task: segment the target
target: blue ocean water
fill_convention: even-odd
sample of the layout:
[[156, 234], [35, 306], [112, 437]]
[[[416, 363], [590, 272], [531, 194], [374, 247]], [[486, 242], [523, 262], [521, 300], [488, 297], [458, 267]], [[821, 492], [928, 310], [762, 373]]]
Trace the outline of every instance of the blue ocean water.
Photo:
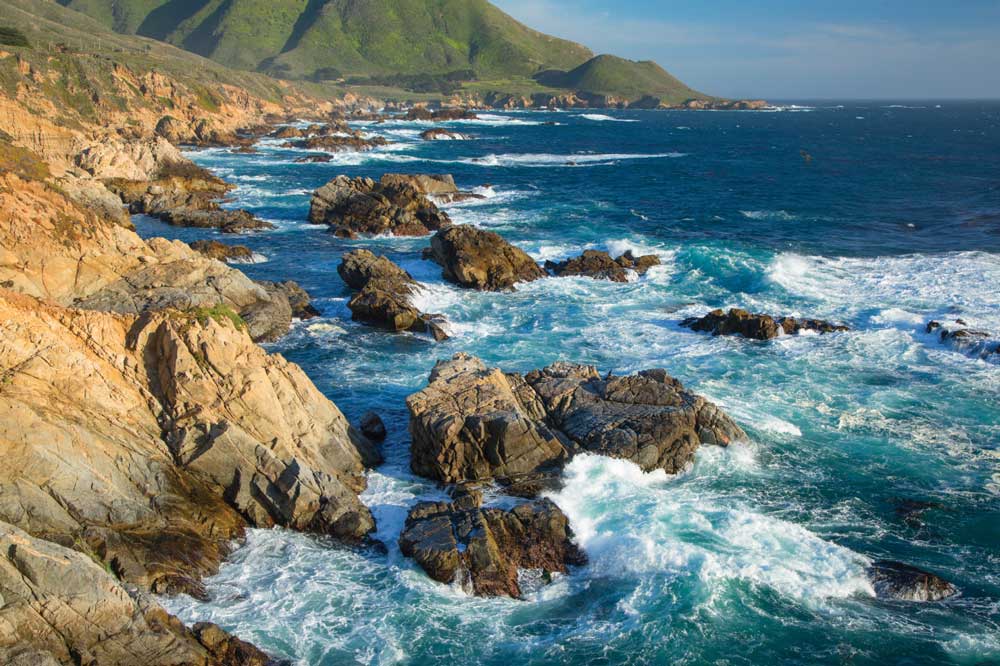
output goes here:
[[[861, 103], [789, 105], [776, 112], [547, 112], [486, 114], [480, 121], [446, 123], [473, 136], [468, 141], [421, 142], [422, 124], [395, 122], [360, 126], [396, 142], [371, 154], [338, 154], [329, 164], [294, 164], [301, 154], [264, 139], [254, 156], [207, 149], [190, 157], [238, 185], [233, 203], [276, 223], [278, 230], [235, 238], [138, 219], [140, 233], [187, 239], [210, 237], [247, 244], [268, 261], [240, 267], [254, 278], [298, 280], [315, 298], [324, 318], [296, 324], [290, 336], [269, 347], [298, 363], [353, 421], [369, 408], [382, 413], [390, 430], [384, 466], [372, 473], [365, 496], [389, 554], [353, 550], [282, 530], [256, 530], [209, 583], [210, 603], [179, 597], [163, 601], [186, 621], [213, 620], [296, 664], [945, 664], [1000, 664], [1000, 366], [943, 344], [923, 329], [929, 319], [961, 317], [974, 327], [1000, 334], [1000, 105], [981, 103]], [[410, 473], [405, 396], [423, 387], [435, 360], [466, 350], [506, 369], [525, 371], [564, 358], [620, 373], [660, 366], [725, 407], [747, 430], [751, 440], [725, 449], [705, 448], [693, 468], [675, 477], [642, 473], [630, 463], [585, 455], [568, 466], [566, 488], [552, 498], [565, 510], [591, 563], [547, 586], [531, 586], [527, 600], [479, 599], [429, 580], [395, 545], [409, 505], [443, 491]], [[310, 192], [338, 174], [378, 176], [388, 172], [445, 172], [489, 198], [446, 207], [453, 220], [495, 230], [540, 260], [569, 257], [588, 247], [660, 255], [663, 265], [628, 285], [573, 278], [543, 279], [508, 294], [475, 293], [443, 283], [438, 267], [420, 258], [428, 239], [339, 239], [305, 222]], [[347, 289], [335, 271], [342, 253], [360, 246], [388, 255], [424, 284], [420, 309], [447, 315], [453, 337], [446, 343], [371, 329], [350, 320]], [[766, 343], [699, 335], [677, 325], [685, 317], [728, 306], [845, 321], [849, 334], [785, 337]], [[876, 601], [863, 569], [874, 557], [899, 560], [937, 572], [960, 586], [961, 596], [935, 604]], [[898, 509], [908, 501], [930, 503], [919, 521], [907, 520]]]

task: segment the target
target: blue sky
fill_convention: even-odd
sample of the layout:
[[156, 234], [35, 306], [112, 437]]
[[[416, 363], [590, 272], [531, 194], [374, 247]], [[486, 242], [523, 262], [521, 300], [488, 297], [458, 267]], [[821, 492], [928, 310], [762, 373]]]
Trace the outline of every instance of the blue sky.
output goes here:
[[584, 43], [598, 53], [608, 52], [634, 59], [654, 59], [691, 86], [708, 93], [732, 97], [763, 97], [774, 99], [839, 98], [880, 98], [903, 99], [1000, 97], [1000, 0], [843, 0], [837, 3], [827, 0], [685, 1], [543, 0], [493, 0], [499, 7], [536, 29]]

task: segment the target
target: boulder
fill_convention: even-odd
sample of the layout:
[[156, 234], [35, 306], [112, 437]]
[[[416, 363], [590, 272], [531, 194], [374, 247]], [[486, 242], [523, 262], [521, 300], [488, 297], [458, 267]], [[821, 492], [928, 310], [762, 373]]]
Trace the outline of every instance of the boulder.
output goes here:
[[937, 334], [941, 342], [949, 344], [958, 350], [970, 356], [1000, 362], [1000, 341], [995, 338], [988, 332], [971, 328], [963, 319], [957, 319], [952, 322], [943, 323], [938, 321], [932, 321], [928, 323], [925, 330], [929, 334]]
[[359, 427], [362, 434], [369, 439], [375, 442], [382, 442], [387, 436], [387, 432], [386, 427], [380, 416], [375, 411], [369, 411], [362, 416]]
[[209, 258], [224, 262], [246, 263], [254, 261], [254, 253], [250, 248], [240, 245], [229, 245], [213, 240], [198, 240], [188, 244], [192, 249]]
[[636, 257], [628, 252], [613, 260], [608, 252], [593, 250], [585, 250], [582, 255], [560, 262], [546, 261], [545, 268], [557, 276], [583, 276], [620, 282], [628, 282], [631, 270], [640, 275], [644, 274], [651, 267], [660, 264], [659, 258], [655, 255]]
[[409, 186], [421, 194], [431, 197], [436, 203], [451, 203], [484, 198], [485, 196], [471, 192], [459, 190], [451, 174], [384, 174], [380, 181], [383, 186], [390, 187], [404, 187]]
[[319, 150], [331, 153], [350, 152], [366, 152], [382, 146], [389, 145], [390, 142], [383, 137], [379, 136], [367, 138], [355, 135], [337, 135], [315, 136], [292, 140], [282, 145], [284, 147], [307, 150]]
[[720, 309], [713, 310], [704, 316], [687, 318], [680, 325], [699, 332], [711, 332], [713, 336], [726, 335], [741, 335], [747, 339], [770, 340], [782, 334], [796, 334], [806, 331], [821, 333], [841, 332], [851, 330], [846, 326], [815, 319], [799, 319], [788, 317], [778, 319], [766, 314], [754, 314], [742, 309], [733, 308], [727, 312]]
[[903, 563], [887, 560], [876, 560], [867, 568], [867, 574], [876, 592], [877, 598], [919, 602], [938, 601], [957, 595], [959, 590], [952, 584], [936, 575]]
[[458, 489], [453, 502], [421, 503], [412, 508], [398, 541], [403, 556], [412, 557], [432, 579], [444, 583], [459, 582], [480, 596], [521, 596], [518, 572], [522, 569], [542, 570], [546, 578], [553, 573], [566, 573], [569, 565], [586, 564], [586, 556], [572, 541], [573, 534], [566, 517], [549, 499], [520, 504], [511, 510], [482, 507], [482, 496], [479, 492]]
[[346, 284], [357, 292], [348, 303], [353, 319], [396, 331], [405, 331], [429, 333], [438, 341], [447, 340], [448, 336], [442, 327], [443, 319], [437, 316], [424, 314], [412, 305], [410, 298], [419, 285], [409, 274], [384, 256], [377, 256], [366, 250], [355, 250], [344, 255], [337, 271]]
[[393, 234], [399, 236], [419, 236], [426, 235], [450, 223], [448, 216], [410, 183], [393, 179], [378, 183], [368, 178], [339, 176], [316, 191], [313, 195], [310, 206], [309, 221], [314, 224], [327, 224], [334, 229], [343, 228], [351, 234]]
[[475, 112], [464, 108], [445, 108], [433, 110], [423, 107], [415, 107], [408, 110], [404, 118], [407, 120], [426, 121], [438, 120], [442, 121], [465, 120], [474, 120], [478, 118]]
[[487, 368], [478, 358], [459, 353], [450, 360], [437, 363], [426, 388], [406, 399], [410, 414], [411, 466], [415, 473], [447, 483], [492, 479], [514, 479], [561, 467], [573, 453], [589, 452], [633, 461], [645, 471], [661, 469], [674, 474], [690, 463], [699, 444], [724, 445], [745, 437], [745, 433], [715, 405], [690, 392], [663, 370], [648, 370], [632, 376], [602, 378], [594, 367], [559, 363], [522, 375]]
[[256, 283], [260, 285], [276, 300], [286, 299], [289, 305], [292, 317], [304, 321], [321, 316], [321, 312], [312, 305], [310, 294], [294, 281], [274, 282], [261, 280], [257, 280]]
[[338, 408], [321, 394], [299, 367], [254, 345], [238, 318], [224, 310], [121, 315], [63, 308], [0, 290], [0, 367], [4, 368], [0, 396], [0, 446], [7, 464], [0, 471], [0, 519], [37, 536], [87, 552], [124, 580], [163, 593], [203, 594], [198, 579], [213, 572], [245, 526], [282, 526], [358, 542], [374, 528], [372, 516], [356, 495], [365, 487], [364, 469], [379, 462], [376, 449], [350, 427]]
[[0, 522], [0, 588], [3, 597], [0, 606], [0, 662], [13, 665], [36, 666], [90, 664], [105, 666], [237, 666], [277, 666], [268, 656], [252, 645], [230, 635], [215, 625], [201, 624], [190, 630], [143, 593], [127, 588], [87, 555], [35, 537], [7, 523]]
[[525, 252], [509, 243], [496, 233], [479, 229], [468, 225], [456, 225], [444, 228], [432, 237], [430, 249], [426, 253], [427, 257], [441, 266], [443, 278], [462, 287], [493, 291], [513, 290], [515, 283], [532, 281], [546, 277], [544, 270]]

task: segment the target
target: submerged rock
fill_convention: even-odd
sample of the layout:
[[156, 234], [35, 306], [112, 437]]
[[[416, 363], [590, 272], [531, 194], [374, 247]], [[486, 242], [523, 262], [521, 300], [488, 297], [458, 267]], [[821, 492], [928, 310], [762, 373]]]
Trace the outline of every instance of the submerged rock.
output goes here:
[[559, 262], [546, 261], [545, 268], [557, 276], [582, 276], [619, 282], [628, 282], [631, 270], [640, 275], [645, 274], [650, 267], [661, 264], [659, 258], [655, 255], [647, 255], [636, 258], [630, 251], [613, 260], [608, 252], [595, 250], [586, 250], [579, 256]]
[[366, 138], [359, 135], [351, 134], [349, 135], [332, 135], [314, 136], [293, 140], [283, 144], [283, 147], [311, 150], [320, 150], [331, 153], [348, 152], [353, 151], [366, 152], [382, 146], [389, 145], [389, 141], [383, 137], [377, 136]]
[[921, 602], [938, 601], [958, 594], [958, 589], [952, 584], [936, 575], [903, 563], [887, 560], [876, 560], [867, 570], [867, 574], [879, 598]]
[[841, 332], [851, 330], [847, 327], [816, 319], [799, 319], [788, 317], [778, 319], [766, 314], [754, 314], [742, 309], [733, 308], [727, 312], [720, 309], [713, 310], [704, 316], [687, 318], [680, 325], [699, 332], [711, 332], [714, 336], [725, 335], [741, 335], [747, 339], [770, 340], [782, 334], [795, 334], [807, 331], [822, 333]]
[[989, 332], [969, 328], [968, 324], [962, 319], [958, 319], [953, 322], [945, 323], [934, 321], [928, 323], [925, 330], [930, 334], [938, 334], [940, 342], [950, 344], [958, 350], [970, 356], [1000, 362], [1000, 340], [995, 339]]
[[372, 441], [379, 442], [383, 441], [387, 436], [386, 426], [380, 416], [375, 411], [369, 411], [362, 416], [359, 427], [362, 434]]
[[353, 319], [383, 327], [393, 331], [406, 331], [429, 333], [439, 342], [449, 338], [442, 326], [444, 320], [440, 316], [423, 314], [412, 305], [411, 297], [419, 285], [409, 274], [384, 256], [377, 256], [366, 250], [355, 250], [344, 255], [337, 271], [348, 286], [359, 291], [348, 303]]
[[335, 229], [344, 229], [350, 234], [369, 234], [373, 235], [389, 233], [399, 236], [419, 236], [426, 235], [450, 223], [450, 219], [437, 205], [410, 183], [394, 178], [377, 182], [368, 178], [339, 176], [313, 193], [310, 206], [309, 221], [314, 224], [326, 224]]
[[547, 499], [521, 504], [510, 510], [483, 508], [481, 493], [459, 488], [452, 503], [420, 503], [411, 510], [399, 539], [401, 553], [414, 559], [437, 582], [468, 584], [476, 595], [520, 597], [519, 569], [541, 569], [547, 577], [553, 573], [565, 573], [570, 565], [586, 564], [586, 556], [572, 541], [573, 534], [566, 517], [556, 505]]
[[674, 474], [690, 463], [699, 444], [727, 445], [746, 436], [741, 429], [715, 405], [690, 392], [663, 370], [651, 370], [627, 377], [600, 376], [595, 367], [560, 363], [522, 375], [487, 368], [478, 358], [459, 353], [450, 360], [437, 363], [426, 388], [406, 399], [410, 413], [411, 465], [415, 473], [447, 483], [521, 476], [558, 468], [574, 453], [589, 452], [633, 461], [645, 471], [661, 469]]
[[455, 225], [443, 229], [432, 237], [430, 249], [424, 255], [441, 266], [444, 279], [464, 287], [490, 291], [513, 290], [515, 283], [532, 281], [546, 277], [544, 270], [524, 251], [512, 245], [497, 234], [467, 225]]

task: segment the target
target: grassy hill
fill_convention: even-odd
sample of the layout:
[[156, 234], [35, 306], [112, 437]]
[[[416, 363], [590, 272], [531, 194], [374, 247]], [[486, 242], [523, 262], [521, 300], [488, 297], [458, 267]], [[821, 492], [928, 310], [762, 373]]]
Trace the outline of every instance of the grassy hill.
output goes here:
[[609, 55], [599, 55], [569, 71], [547, 71], [536, 74], [535, 79], [542, 85], [600, 95], [620, 96], [633, 101], [645, 96], [657, 97], [665, 102], [676, 104], [694, 98], [705, 98], [706, 96], [690, 88], [653, 61], [633, 61]]
[[87, 14], [117, 32], [140, 35], [168, 42], [231, 67], [266, 72], [292, 78], [307, 78], [326, 72], [348, 76], [380, 76], [390, 74], [439, 74], [467, 70], [488, 78], [529, 77], [545, 69], [570, 70], [593, 56], [590, 51], [581, 45], [551, 37], [526, 27], [485, 0], [59, 0], [62, 4]]

